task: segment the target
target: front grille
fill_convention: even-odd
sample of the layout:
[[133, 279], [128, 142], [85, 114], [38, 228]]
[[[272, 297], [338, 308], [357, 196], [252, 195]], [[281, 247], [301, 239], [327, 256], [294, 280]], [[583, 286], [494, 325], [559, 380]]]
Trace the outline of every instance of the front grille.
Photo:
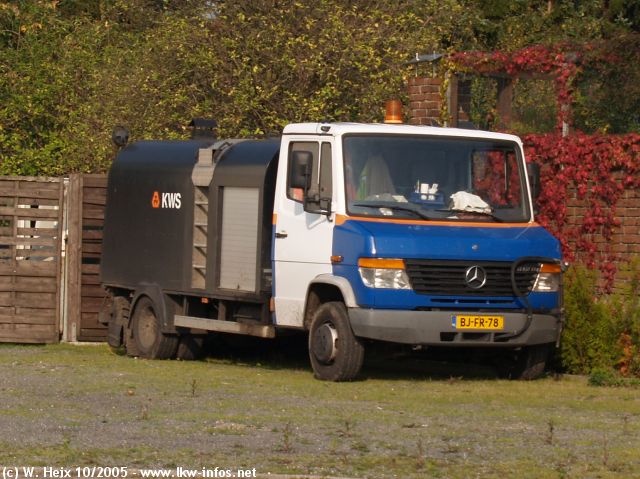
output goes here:
[[[408, 259], [405, 263], [407, 272], [413, 289], [420, 294], [436, 295], [485, 297], [492, 296], [515, 296], [511, 282], [511, 270], [513, 263], [509, 262], [482, 262]], [[523, 263], [517, 267], [515, 276], [517, 286], [522, 295], [531, 292], [540, 268], [540, 263]], [[486, 282], [481, 288], [474, 289], [468, 285], [465, 279], [467, 271], [474, 266], [481, 267], [486, 273]]]

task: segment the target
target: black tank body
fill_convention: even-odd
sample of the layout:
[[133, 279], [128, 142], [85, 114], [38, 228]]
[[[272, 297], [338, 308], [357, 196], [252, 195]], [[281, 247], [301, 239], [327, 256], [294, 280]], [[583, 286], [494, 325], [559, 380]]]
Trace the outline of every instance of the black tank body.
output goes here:
[[136, 290], [140, 285], [155, 284], [165, 291], [212, 295], [219, 291], [220, 271], [218, 266], [220, 250], [221, 194], [225, 187], [246, 187], [259, 189], [259, 223], [257, 244], [255, 296], [271, 285], [264, 284], [261, 271], [270, 266], [271, 219], [279, 141], [274, 140], [266, 141], [248, 140], [229, 146], [215, 155], [217, 161], [208, 193], [209, 205], [206, 287], [195, 292], [192, 286], [194, 235], [194, 189], [192, 173], [197, 162], [199, 149], [212, 147], [214, 141], [142, 141], [129, 145], [119, 153], [109, 172], [101, 270], [101, 280], [104, 286]]

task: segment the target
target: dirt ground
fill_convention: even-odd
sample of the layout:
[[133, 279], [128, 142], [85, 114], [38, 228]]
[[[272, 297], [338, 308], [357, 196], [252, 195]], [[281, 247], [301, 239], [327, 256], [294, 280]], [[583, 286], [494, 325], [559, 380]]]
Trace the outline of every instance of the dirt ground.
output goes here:
[[300, 349], [265, 348], [258, 353], [219, 354], [204, 361], [148, 361], [115, 355], [104, 345], [0, 346], [0, 466], [126, 466], [132, 471], [147, 468], [255, 468], [262, 478], [281, 474], [363, 478], [420, 477], [640, 477], [640, 390], [629, 388], [597, 388], [588, 385], [584, 377], [550, 377], [529, 383], [497, 380], [491, 371], [462, 364], [437, 364], [412, 358], [396, 358], [392, 361], [368, 358], [362, 381], [338, 384], [315, 381]]

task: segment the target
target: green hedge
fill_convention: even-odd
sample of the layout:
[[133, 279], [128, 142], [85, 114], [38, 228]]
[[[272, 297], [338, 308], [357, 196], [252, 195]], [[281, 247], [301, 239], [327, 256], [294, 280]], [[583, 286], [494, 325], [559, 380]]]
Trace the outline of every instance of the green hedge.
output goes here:
[[636, 260], [630, 264], [627, 271], [622, 274], [628, 278], [625, 286], [612, 295], [604, 295], [598, 291], [599, 280], [597, 272], [579, 265], [573, 266], [565, 276], [565, 295], [566, 323], [561, 346], [561, 359], [563, 368], [569, 373], [588, 374], [594, 371], [615, 370], [625, 376], [640, 377], [640, 261]]

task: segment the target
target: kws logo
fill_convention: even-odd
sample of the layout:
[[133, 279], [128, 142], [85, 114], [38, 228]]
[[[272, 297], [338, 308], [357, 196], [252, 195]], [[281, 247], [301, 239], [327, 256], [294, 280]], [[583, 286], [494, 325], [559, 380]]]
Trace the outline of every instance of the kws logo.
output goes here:
[[154, 191], [151, 202], [152, 207], [155, 209], [161, 208], [166, 209], [181, 209], [181, 193], [159, 193], [158, 191]]

